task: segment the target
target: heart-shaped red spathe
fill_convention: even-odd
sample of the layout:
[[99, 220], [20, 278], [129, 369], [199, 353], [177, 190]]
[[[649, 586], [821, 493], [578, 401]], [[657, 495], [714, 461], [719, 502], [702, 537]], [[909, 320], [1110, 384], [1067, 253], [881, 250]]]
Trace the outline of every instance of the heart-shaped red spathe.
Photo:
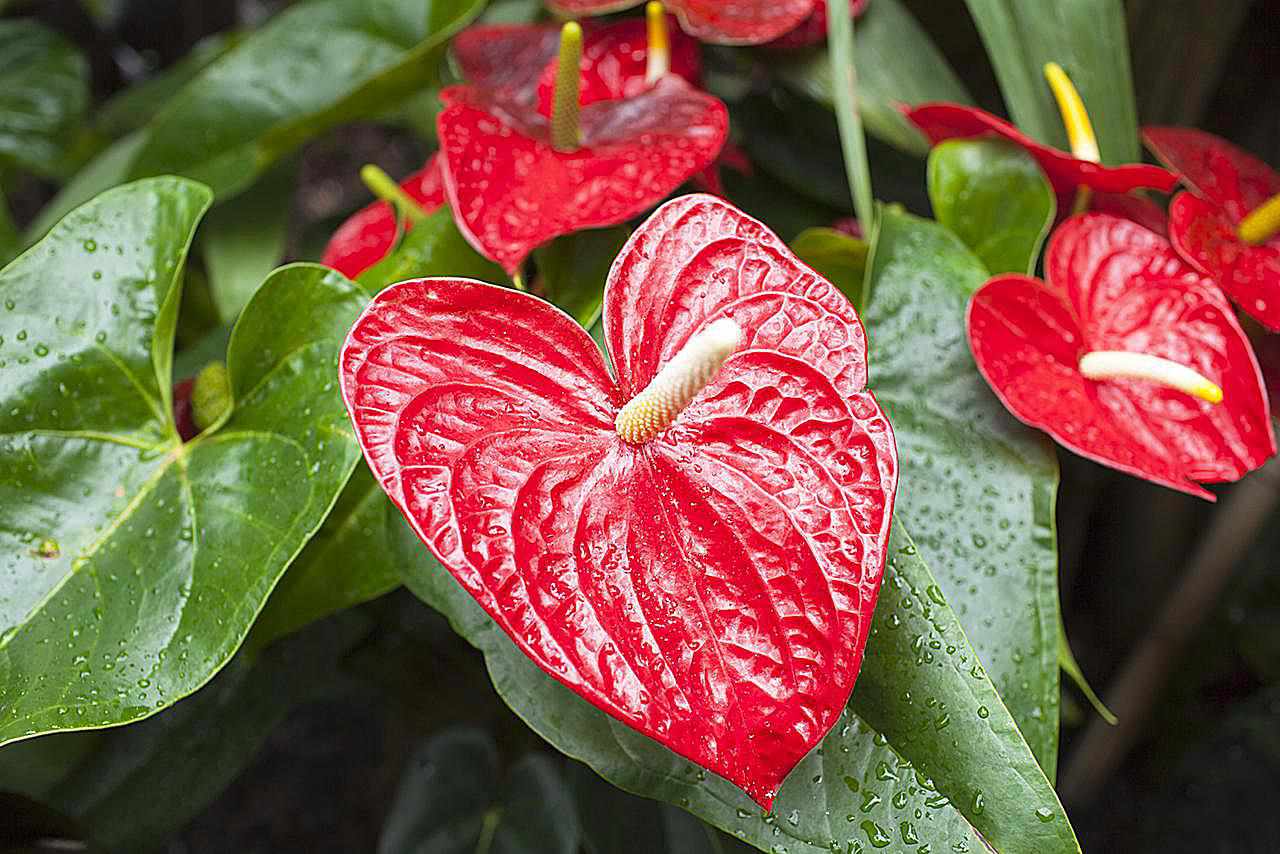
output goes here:
[[[334, 232], [326, 246], [321, 259], [322, 263], [353, 279], [385, 257], [394, 244], [397, 231], [397, 217], [392, 205], [385, 201], [376, 201], [352, 215]], [[427, 212], [435, 211], [444, 201], [444, 190], [437, 158], [433, 155], [421, 170], [411, 174], [400, 184], [401, 188]], [[405, 228], [412, 227], [411, 221], [405, 221]]]
[[1177, 177], [1162, 167], [1146, 164], [1128, 164], [1112, 167], [1077, 158], [1070, 154], [1040, 143], [999, 117], [980, 109], [959, 104], [938, 102], [903, 108], [903, 112], [926, 136], [933, 145], [951, 139], [977, 137], [991, 135], [1007, 139], [1029, 152], [1044, 171], [1058, 198], [1060, 214], [1070, 211], [1079, 187], [1086, 187], [1097, 192], [1121, 194], [1144, 188], [1169, 193], [1177, 183]]
[[[684, 31], [701, 41], [718, 44], [759, 44], [771, 41], [800, 26], [814, 10], [815, 0], [666, 0], [664, 5], [676, 15]], [[608, 13], [640, 5], [645, 0], [549, 0], [548, 6], [562, 16], [574, 18]]]
[[1144, 138], [1149, 148], [1194, 191], [1179, 193], [1171, 203], [1169, 233], [1174, 246], [1189, 263], [1218, 282], [1225, 292], [1252, 316], [1273, 331], [1280, 331], [1280, 234], [1257, 246], [1239, 238], [1238, 225], [1253, 209], [1280, 192], [1280, 174], [1261, 161], [1220, 137], [1190, 128], [1144, 127]]
[[692, 87], [675, 75], [668, 75], [641, 94], [631, 98], [593, 102], [580, 108], [581, 148], [567, 153], [551, 146], [549, 119], [519, 96], [470, 86], [451, 87], [440, 94], [446, 106], [437, 119], [446, 194], [461, 231], [478, 251], [514, 274], [532, 249], [560, 235], [617, 224], [648, 209], [714, 162], [728, 135], [728, 114], [723, 102]]
[[[451, 47], [467, 83], [491, 90], [501, 90], [520, 99], [534, 97], [540, 114], [550, 117], [561, 29], [554, 25], [492, 25], [470, 27], [455, 37]], [[580, 105], [640, 95], [651, 85], [647, 80], [648, 45], [645, 19], [635, 18], [606, 24], [590, 21], [583, 23], [583, 45], [580, 66]], [[669, 27], [669, 71], [693, 85], [700, 86], [702, 69], [700, 44], [676, 28]]]
[[[1055, 231], [1046, 256], [1047, 283], [1021, 275], [1002, 275], [989, 281], [971, 298], [967, 321], [971, 348], [979, 370], [1011, 413], [1076, 453], [1124, 472], [1192, 494], [1213, 499], [1198, 483], [1232, 481], [1263, 464], [1275, 451], [1269, 408], [1255, 356], [1220, 289], [1183, 262], [1166, 239], [1130, 221], [1101, 213], [1072, 217]], [[1165, 358], [1194, 369], [1223, 388], [1223, 401], [1216, 406], [1160, 385], [1138, 380], [1089, 380], [1080, 373], [1079, 360], [1087, 352], [1106, 350], [1136, 352]]]
[[[897, 470], [892, 430], [866, 385], [865, 335], [849, 302], [762, 225], [714, 197], [695, 194], [665, 204], [632, 236], [610, 271], [605, 298], [605, 337], [617, 381], [587, 333], [561, 311], [533, 296], [465, 279], [427, 279], [395, 284], [377, 296], [350, 332], [341, 357], [341, 388], [367, 459], [380, 482], [433, 553], [534, 662], [597, 707], [736, 784], [767, 808], [786, 774], [838, 721], [859, 669], [884, 564]], [[642, 446], [623, 443], [613, 428], [618, 411], [697, 331], [726, 316], [742, 328], [743, 343], [669, 429]]]
[[[795, 28], [768, 43], [769, 48], [793, 49], [813, 46], [826, 41], [828, 31], [827, 8], [826, 0], [815, 0], [811, 13]], [[849, 0], [850, 12], [853, 17], [859, 16], [866, 10], [869, 0]]]

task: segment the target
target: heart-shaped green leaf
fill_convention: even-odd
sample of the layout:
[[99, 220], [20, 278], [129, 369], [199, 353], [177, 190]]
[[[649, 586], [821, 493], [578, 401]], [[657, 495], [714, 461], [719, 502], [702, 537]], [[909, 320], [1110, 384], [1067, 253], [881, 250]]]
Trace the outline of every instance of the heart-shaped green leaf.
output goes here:
[[1131, 163], [1140, 160], [1137, 118], [1128, 47], [1125, 6], [1122, 0], [1057, 0], [1050, 6], [1013, 0], [965, 0], [993, 64], [1006, 104], [1015, 122], [1027, 133], [1045, 143], [1067, 151], [1067, 140], [1060, 114], [1043, 74], [1045, 63], [1057, 62], [1072, 78], [1089, 112], [1105, 164]]
[[[791, 854], [927, 845], [936, 851], [981, 851], [983, 837], [1000, 852], [1078, 852], [1073, 833], [1051, 788], [902, 525], [895, 522], [885, 580], [861, 674], [846, 713], [824, 741], [788, 777], [770, 815], [764, 815], [742, 791], [602, 713], [536, 668], [448, 573], [438, 566], [405, 577], [411, 590], [449, 618], [455, 629], [483, 652], [497, 691], [518, 715], [551, 744], [625, 790], [673, 803], [764, 851]], [[401, 541], [402, 549], [423, 549], [411, 536]]]
[[991, 274], [1010, 272], [1033, 274], [1040, 249], [1056, 216], [1056, 202], [1051, 186], [1034, 159], [1023, 149], [1003, 140], [970, 139], [947, 141], [933, 148], [928, 158], [928, 188], [936, 220], [948, 228], [968, 246]]
[[1057, 647], [1058, 611], [1055, 506], [1058, 473], [1053, 448], [1045, 438], [1008, 415], [976, 370], [969, 349], [963, 320], [969, 295], [989, 277], [981, 262], [951, 233], [937, 224], [888, 208], [882, 210], [869, 273], [871, 300], [866, 315], [870, 344], [871, 387], [892, 420], [902, 465], [896, 508], [897, 519], [907, 524], [1029, 744], [1052, 780], [1056, 764], [1059, 696]]
[[426, 5], [419, 0], [314, 0], [289, 8], [202, 71], [146, 127], [147, 139], [132, 165], [131, 175], [182, 174], [208, 183], [221, 198], [244, 189], [264, 168], [321, 132], [345, 122], [379, 114], [422, 89], [438, 84], [448, 38], [473, 18], [483, 6], [483, 0], [436, 0]]
[[2, 20], [0, 24], [0, 162], [49, 175], [59, 174], [67, 165], [64, 157], [88, 101], [88, 65], [73, 45], [57, 34], [32, 20]]
[[246, 308], [231, 336], [226, 358], [235, 408], [225, 420], [186, 445], [178, 440], [171, 413], [171, 359], [182, 266], [197, 222], [210, 201], [209, 189], [183, 179], [158, 178], [116, 188], [74, 212], [0, 275], [0, 548], [0, 742], [57, 730], [103, 727], [144, 718], [197, 689], [228, 661], [284, 569], [319, 525], [352, 470], [358, 453], [335, 387], [337, 348], [366, 299], [356, 286], [322, 266], [294, 265], [275, 272]]
[[559, 769], [549, 757], [532, 753], [518, 760], [502, 779], [496, 747], [491, 736], [474, 728], [457, 728], [435, 735], [411, 755], [379, 841], [378, 854], [573, 854], [579, 849], [579, 832], [573, 801]]

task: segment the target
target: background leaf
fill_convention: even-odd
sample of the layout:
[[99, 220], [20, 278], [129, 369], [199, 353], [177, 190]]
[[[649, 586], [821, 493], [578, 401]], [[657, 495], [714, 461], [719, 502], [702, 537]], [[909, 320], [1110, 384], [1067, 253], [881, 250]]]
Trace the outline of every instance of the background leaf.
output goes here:
[[355, 463], [358, 451], [335, 387], [337, 347], [366, 298], [355, 286], [326, 268], [299, 264], [279, 270], [252, 301], [232, 333], [227, 361], [237, 408], [224, 425], [184, 444], [178, 440], [171, 415], [171, 357], [182, 266], [196, 223], [211, 199], [208, 189], [183, 179], [159, 178], [118, 187], [72, 213], [50, 235], [1, 272], [0, 361], [0, 553], [7, 578], [0, 609], [0, 742], [57, 730], [103, 727], [145, 718], [199, 688], [231, 657], [284, 568], [324, 518]]
[[605, 279], [614, 259], [630, 235], [630, 230], [623, 225], [611, 228], [588, 230], [561, 237], [533, 251], [538, 273], [538, 283], [533, 290], [572, 316], [585, 328], [590, 328], [601, 315]]
[[57, 175], [68, 166], [65, 157], [88, 102], [88, 65], [77, 50], [61, 36], [32, 20], [2, 20], [0, 24], [0, 162], [47, 175]]
[[930, 198], [937, 221], [948, 228], [968, 246], [992, 275], [1009, 272], [1033, 274], [1043, 241], [1047, 236], [1056, 215], [1056, 200], [1049, 182], [1033, 158], [1023, 149], [1005, 141], [990, 139], [949, 140], [933, 148], [928, 158], [928, 184]]
[[1052, 3], [1026, 3], [1019, 0], [965, 0], [994, 66], [1004, 99], [1016, 124], [1031, 136], [1065, 151], [1069, 149], [1060, 114], [1042, 72], [1046, 62], [1057, 62], [1065, 69], [1083, 98], [1096, 133], [1103, 162], [1113, 164], [1139, 161], [1141, 156], [1123, 0], [1058, 0]]
[[869, 246], [866, 241], [854, 237], [832, 228], [817, 227], [804, 230], [790, 244], [792, 250], [803, 260], [835, 285], [852, 300], [862, 290], [869, 254]]
[[358, 277], [358, 282], [371, 296], [391, 284], [409, 279], [444, 275], [473, 278], [492, 283], [501, 283], [507, 281], [506, 275], [499, 266], [479, 255], [458, 230], [447, 203], [430, 214], [412, 228], [386, 257]]
[[871, 300], [866, 316], [870, 342], [870, 386], [893, 424], [902, 465], [895, 511], [898, 521], [907, 525], [1009, 709], [1050, 779], [1054, 777], [1057, 755], [1059, 697], [1057, 639], [1059, 617], [1055, 515], [1058, 474], [1053, 448], [1042, 435], [1018, 422], [1004, 410], [973, 365], [963, 320], [969, 295], [989, 277], [985, 268], [952, 233], [934, 223], [888, 208], [883, 211], [873, 247], [870, 276]]

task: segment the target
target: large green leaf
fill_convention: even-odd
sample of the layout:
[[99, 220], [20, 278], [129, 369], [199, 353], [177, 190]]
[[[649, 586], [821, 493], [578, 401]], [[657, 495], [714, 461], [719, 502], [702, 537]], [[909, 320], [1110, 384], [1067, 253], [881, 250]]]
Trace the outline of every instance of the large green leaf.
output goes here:
[[323, 520], [359, 455], [334, 383], [338, 344], [366, 300], [360, 289], [326, 268], [299, 264], [277, 270], [246, 309], [232, 334], [226, 358], [235, 406], [228, 419], [186, 445], [179, 441], [170, 411], [172, 346], [183, 263], [196, 223], [210, 201], [209, 189], [182, 179], [160, 177], [114, 189], [69, 215], [45, 239], [0, 272], [0, 338], [0, 621], [0, 743], [51, 731], [109, 726], [144, 718], [202, 686], [233, 654], [281, 573]]
[[1042, 73], [1046, 62], [1058, 62], [1070, 75], [1090, 113], [1104, 163], [1134, 162], [1141, 158], [1123, 0], [1057, 0], [1051, 3], [1029, 3], [1022, 0], [965, 0], [993, 64], [1006, 103], [1015, 122], [1027, 133], [1050, 145], [1066, 150], [1067, 140], [1058, 108]]
[[88, 102], [88, 65], [77, 50], [62, 37], [32, 20], [0, 20], [0, 163], [11, 164], [47, 175], [57, 174], [66, 167], [64, 156]]
[[28, 227], [25, 235], [25, 243], [29, 245], [45, 235], [50, 228], [73, 210], [99, 194], [125, 181], [132, 160], [145, 141], [143, 132], [135, 132], [121, 138], [100, 152], [77, 172], [49, 203], [43, 207]]
[[314, 0], [289, 8], [198, 74], [146, 127], [147, 138], [131, 167], [132, 176], [177, 173], [209, 183], [218, 196], [232, 195], [246, 187], [264, 168], [321, 132], [342, 123], [375, 116], [422, 89], [438, 83], [448, 38], [473, 18], [484, 4], [481, 0]]
[[[899, 0], [875, 0], [857, 23], [857, 54], [855, 58], [859, 109], [868, 131], [895, 146], [922, 155], [928, 151], [928, 142], [899, 112], [897, 104], [912, 105], [931, 101], [972, 102], [965, 87], [928, 36]], [[782, 58], [776, 52], [769, 54], [769, 63], [787, 84], [828, 105], [834, 104], [831, 64], [825, 51], [819, 50]]]
[[561, 773], [549, 757], [531, 753], [516, 762], [503, 779], [493, 738], [476, 728], [459, 728], [444, 731], [424, 743], [409, 759], [378, 846], [378, 854], [573, 854], [578, 850], [580, 837], [573, 801]]
[[362, 273], [357, 280], [368, 293], [375, 294], [390, 284], [413, 278], [436, 276], [452, 276], [476, 278], [483, 281], [497, 283], [507, 280], [501, 268], [479, 255], [458, 230], [448, 205], [443, 205], [414, 226], [403, 238], [397, 247], [381, 261]]
[[1051, 779], [1056, 765], [1059, 697], [1057, 648], [1058, 612], [1055, 512], [1057, 469], [1052, 446], [1038, 433], [1018, 422], [1004, 410], [972, 363], [963, 321], [969, 295], [989, 277], [986, 270], [960, 240], [940, 225], [885, 208], [873, 247], [870, 276], [871, 300], [866, 317], [870, 341], [870, 385], [893, 423], [902, 465], [896, 508], [897, 518], [907, 524], [1029, 744]]
[[[787, 777], [771, 814], [763, 815], [743, 792], [594, 708], [535, 667], [447, 572], [439, 567], [405, 577], [410, 589], [449, 618], [457, 631], [482, 650], [497, 691], [521, 718], [559, 750], [586, 763], [602, 776], [627, 791], [671, 802], [760, 849], [781, 854], [928, 844], [934, 851], [980, 851], [983, 837], [1001, 852], [1078, 851], [1070, 827], [1052, 790], [902, 525], [897, 523], [890, 546], [890, 560], [861, 674], [848, 710], [825, 740]], [[406, 539], [401, 548], [423, 548]]]
[[533, 251], [538, 271], [538, 286], [536, 292], [565, 311], [586, 328], [590, 328], [601, 314], [605, 280], [614, 259], [631, 233], [624, 225], [611, 228], [588, 230], [561, 237]]
[[928, 158], [928, 184], [930, 198], [937, 221], [948, 228], [968, 246], [991, 274], [1013, 272], [1029, 274], [1034, 272], [1040, 249], [1056, 216], [1056, 201], [1051, 186], [1036, 162], [1024, 149], [1002, 140], [970, 139], [947, 141], [933, 148]]

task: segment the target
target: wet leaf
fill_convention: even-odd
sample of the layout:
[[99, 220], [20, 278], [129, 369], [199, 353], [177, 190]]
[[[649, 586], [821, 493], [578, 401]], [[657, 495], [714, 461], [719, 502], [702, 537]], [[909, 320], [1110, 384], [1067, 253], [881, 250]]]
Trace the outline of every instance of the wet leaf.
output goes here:
[[1028, 743], [1052, 780], [1057, 756], [1059, 687], [1057, 649], [1058, 610], [1055, 505], [1058, 477], [1055, 455], [1046, 438], [1009, 416], [977, 371], [969, 350], [964, 321], [968, 296], [989, 278], [985, 267], [943, 226], [886, 208], [873, 246], [870, 279], [872, 290], [867, 317], [871, 346], [871, 388], [890, 415], [904, 463], [895, 516], [912, 530], [916, 541]]
[[1012, 143], [987, 139], [950, 140], [933, 148], [928, 159], [929, 194], [936, 219], [964, 241], [991, 274], [1010, 272], [1033, 274], [1041, 246], [1055, 218], [1056, 204], [1052, 188], [1032, 156]]
[[88, 66], [76, 48], [61, 36], [32, 20], [2, 20], [0, 24], [0, 162], [48, 175], [56, 175], [67, 167], [65, 156], [88, 101]]
[[0, 272], [0, 390], [0, 643], [0, 742], [60, 730], [104, 727], [145, 718], [199, 688], [230, 658], [283, 570], [324, 518], [356, 461], [357, 451], [335, 387], [336, 347], [366, 298], [355, 286], [325, 268], [297, 264], [277, 271], [249, 304], [232, 334], [226, 358], [236, 407], [227, 419], [187, 444], [179, 442], [171, 414], [171, 357], [183, 262], [196, 224], [211, 200], [207, 188], [183, 179], [159, 178], [118, 187], [72, 213], [42, 241]]

